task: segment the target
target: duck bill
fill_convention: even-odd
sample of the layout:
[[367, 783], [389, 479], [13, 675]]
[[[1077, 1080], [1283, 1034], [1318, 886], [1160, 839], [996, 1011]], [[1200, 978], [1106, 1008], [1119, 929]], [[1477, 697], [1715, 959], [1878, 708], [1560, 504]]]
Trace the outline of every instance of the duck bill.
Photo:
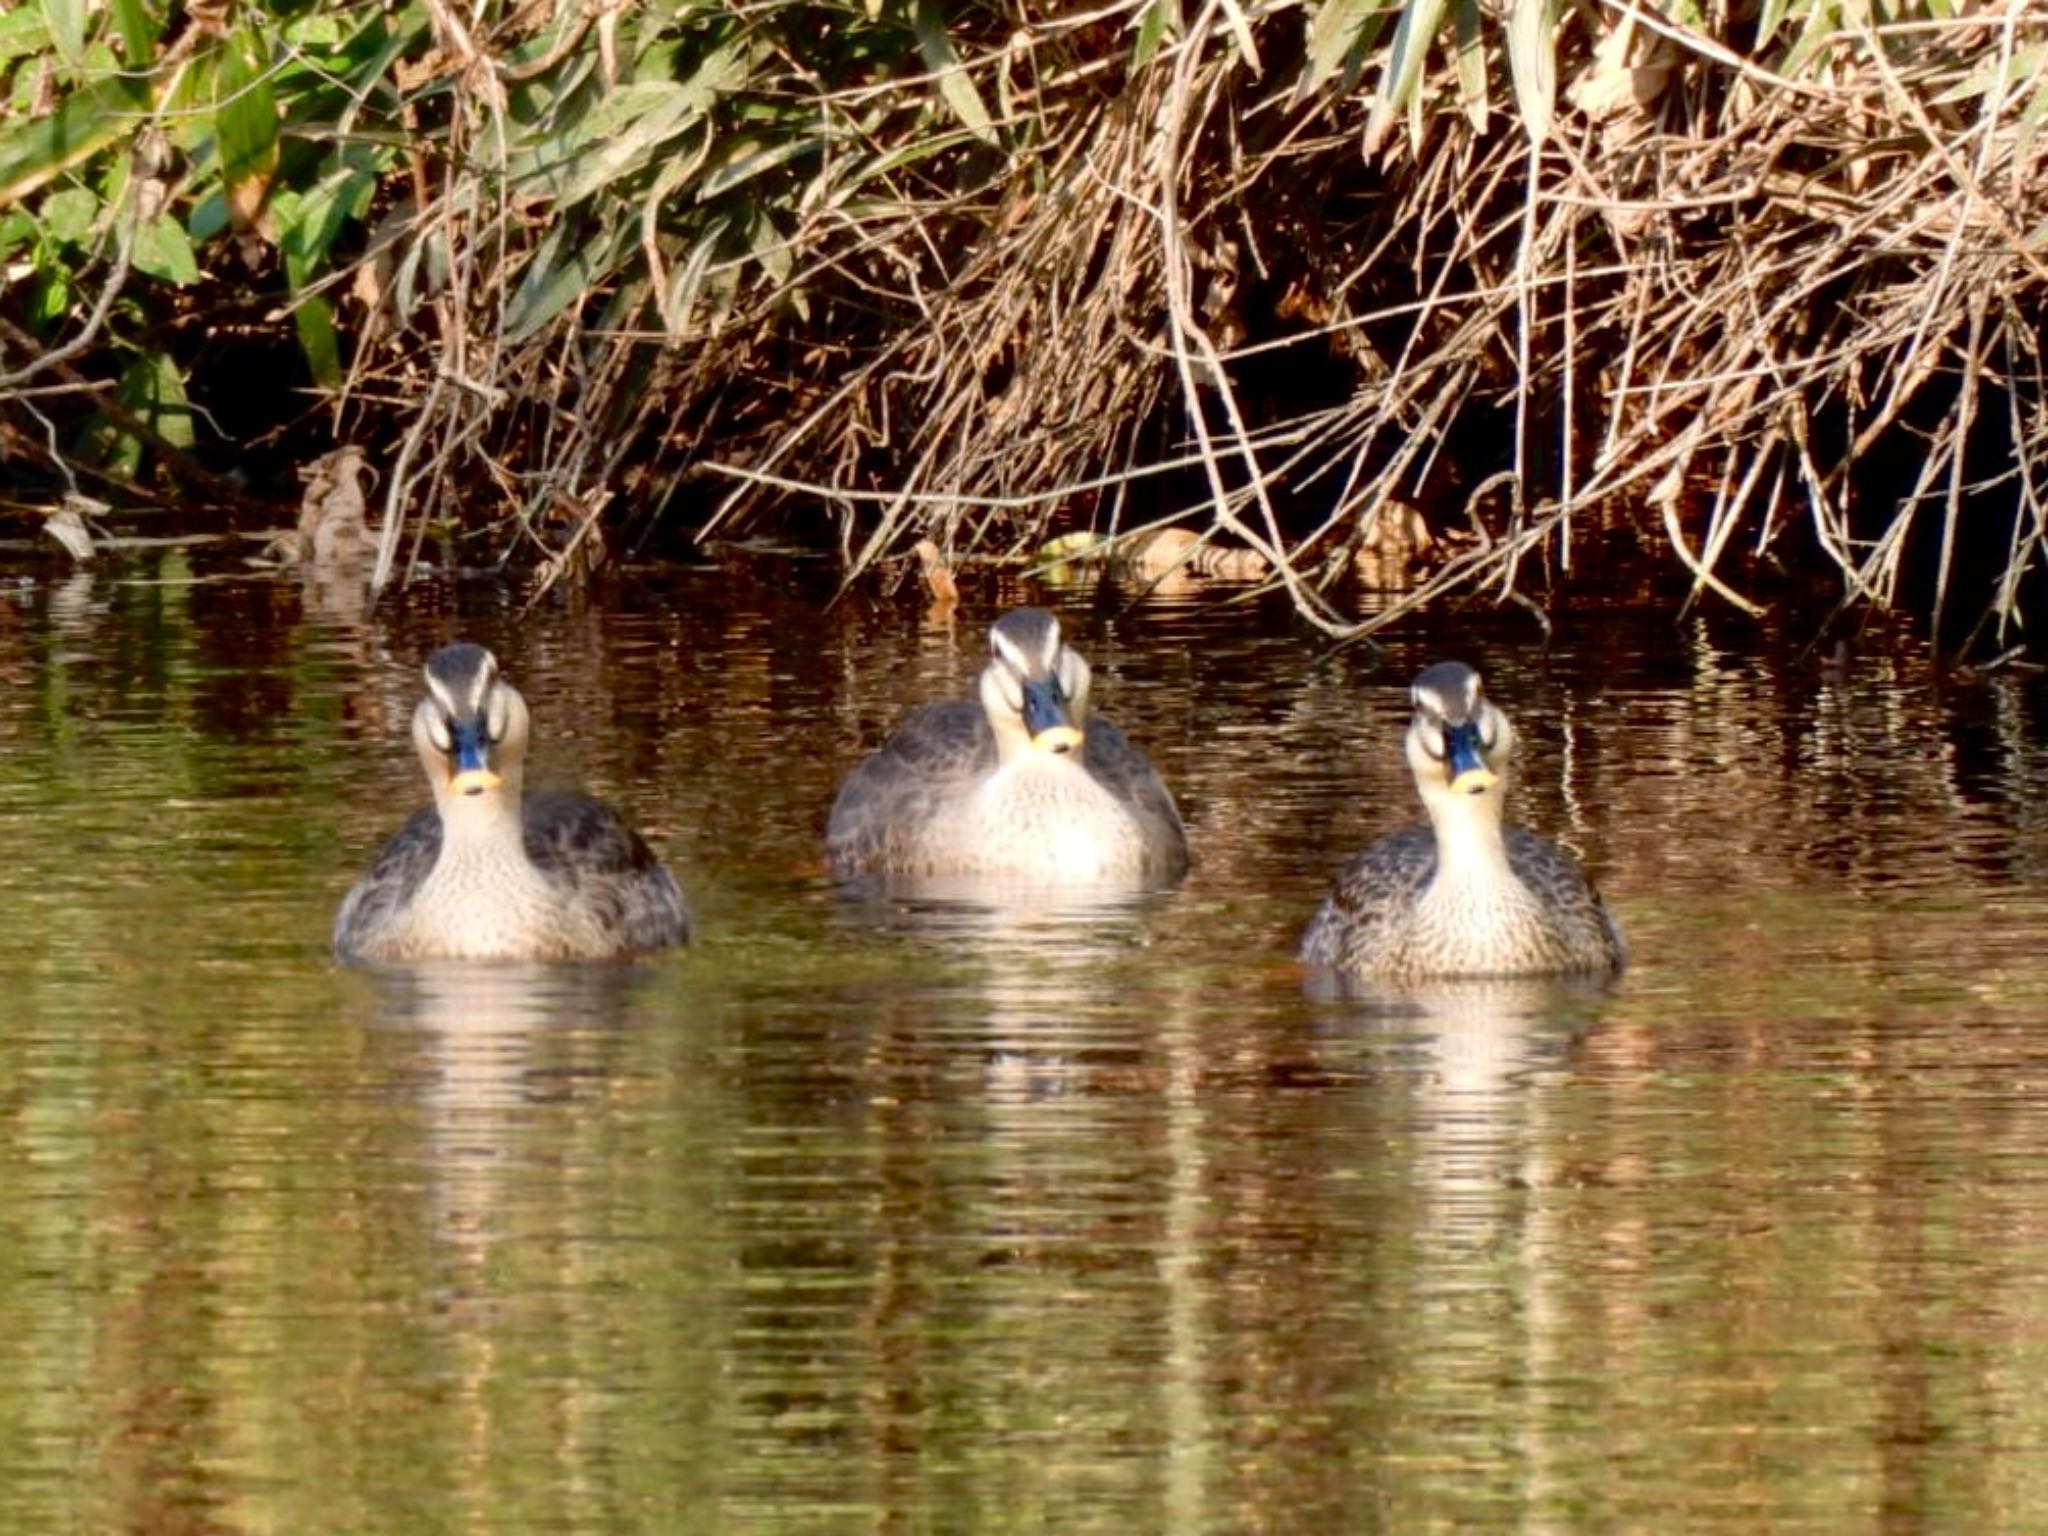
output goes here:
[[449, 785], [453, 792], [466, 795], [477, 795], [500, 786], [503, 778], [489, 767], [487, 745], [484, 738], [481, 722], [468, 722], [456, 729], [455, 771]]
[[1048, 680], [1024, 684], [1023, 720], [1035, 748], [1051, 754], [1064, 754], [1079, 750], [1084, 740], [1083, 732], [1075, 723], [1065, 700], [1054, 683]]
[[1476, 723], [1468, 723], [1447, 728], [1445, 735], [1445, 755], [1450, 787], [1453, 793], [1480, 794], [1499, 783], [1499, 775], [1484, 762]]

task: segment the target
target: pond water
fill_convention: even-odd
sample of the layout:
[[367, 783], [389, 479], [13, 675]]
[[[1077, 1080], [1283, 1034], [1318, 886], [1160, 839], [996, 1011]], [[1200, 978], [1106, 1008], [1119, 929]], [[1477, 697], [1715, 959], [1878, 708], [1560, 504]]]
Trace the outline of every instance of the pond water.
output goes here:
[[[636, 571], [600, 606], [429, 582], [369, 619], [266, 580], [196, 580], [175, 557], [83, 577], [25, 569], [0, 587], [0, 1509], [10, 1530], [227, 1532], [1829, 1530], [2018, 1528], [2048, 1505], [2048, 687], [2030, 676], [1942, 675], [1897, 646], [1822, 666], [1770, 632], [1699, 617], [1569, 614], [1548, 646], [1519, 612], [1448, 617], [1333, 654], [1276, 609], [1217, 590], [1143, 601], [1092, 590], [976, 589], [950, 629], [902, 595], [841, 601], [787, 571]], [[1176, 891], [1095, 909], [848, 902], [821, 869], [822, 826], [836, 779], [914, 703], [969, 688], [999, 605], [1049, 600], [1096, 669], [1098, 705], [1149, 748], [1183, 803], [1198, 865]], [[491, 645], [534, 709], [531, 782], [583, 784], [627, 807], [691, 892], [702, 942], [642, 966], [341, 971], [325, 951], [334, 903], [424, 789], [405, 734], [422, 656], [458, 634]], [[1521, 816], [1580, 850], [1631, 937], [1637, 963], [1613, 989], [1439, 988], [1392, 1003], [1319, 997], [1288, 957], [1335, 866], [1413, 811], [1398, 745], [1411, 673], [1444, 655], [1475, 661], [1521, 731]]]

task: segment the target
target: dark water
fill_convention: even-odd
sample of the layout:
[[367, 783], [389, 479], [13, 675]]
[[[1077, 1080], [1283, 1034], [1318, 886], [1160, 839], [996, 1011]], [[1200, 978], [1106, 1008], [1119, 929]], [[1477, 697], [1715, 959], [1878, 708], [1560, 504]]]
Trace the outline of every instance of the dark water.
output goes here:
[[[1096, 668], [1099, 704], [1153, 751], [1186, 810], [1199, 867], [1169, 896], [1091, 911], [849, 906], [822, 876], [818, 842], [835, 779], [910, 704], [969, 685], [997, 594], [980, 592], [951, 633], [892, 600], [825, 606], [759, 575], [647, 573], [602, 609], [427, 586], [372, 621], [319, 612], [287, 585], [190, 580], [175, 562], [76, 580], [30, 571], [0, 588], [0, 1520], [17, 1531], [1234, 1531], [2026, 1529], [2048, 1500], [2048, 992], [2048, 688], [2028, 678], [1939, 677], [1909, 654], [1869, 653], [1839, 673], [1716, 621], [1576, 616], [1547, 651], [1519, 616], [1469, 618], [1330, 657], [1273, 610], [1202, 594], [1131, 611], [1082, 590], [1049, 594]], [[457, 633], [490, 643], [534, 706], [534, 780], [586, 784], [630, 807], [691, 890], [704, 942], [643, 967], [343, 973], [324, 952], [334, 902], [423, 788], [404, 733], [421, 656]], [[1583, 852], [1629, 931], [1639, 963], [1612, 993], [1444, 987], [1396, 1006], [1313, 997], [1287, 956], [1333, 865], [1411, 806], [1397, 744], [1407, 675], [1452, 653], [1478, 662], [1522, 729], [1522, 814]]]

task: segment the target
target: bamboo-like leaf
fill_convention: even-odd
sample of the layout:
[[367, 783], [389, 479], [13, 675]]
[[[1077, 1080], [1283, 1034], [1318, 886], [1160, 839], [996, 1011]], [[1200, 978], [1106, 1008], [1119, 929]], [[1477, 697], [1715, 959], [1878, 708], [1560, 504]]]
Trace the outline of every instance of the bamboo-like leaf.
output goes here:
[[[774, 285], [779, 288], [785, 284], [793, 271], [794, 258], [786, 238], [766, 209], [757, 207], [746, 234], [752, 254]], [[800, 293], [794, 296], [801, 302], [802, 297]]]
[[928, 69], [936, 76], [940, 94], [955, 117], [978, 138], [993, 144], [997, 137], [985, 105], [950, 38], [937, 0], [917, 0], [913, 14], [913, 23], [922, 56]]
[[278, 115], [267, 72], [267, 47], [253, 28], [241, 27], [224, 39], [214, 62], [212, 106], [223, 188], [233, 222], [239, 228], [254, 228], [264, 210], [278, 163]]
[[83, 62], [86, 37], [87, 9], [85, 0], [42, 0], [42, 10], [51, 39], [66, 64], [75, 68]]
[[129, 76], [109, 76], [65, 96], [52, 114], [0, 131], [0, 207], [4, 207], [129, 135], [150, 108], [149, 92], [144, 82]]
[[1477, 0], [1456, 0], [1453, 16], [1457, 50], [1456, 60], [1461, 100], [1473, 132], [1482, 134], [1487, 130], [1490, 112], [1489, 83], [1485, 56], [1483, 20]]
[[1432, 40], [1442, 18], [1447, 0], [1411, 0], [1403, 9], [1392, 41], [1379, 92], [1365, 132], [1365, 151], [1369, 155], [1375, 152], [1395, 117], [1407, 103], [1421, 75]]
[[1167, 0], [1152, 0], [1140, 16], [1132, 52], [1131, 66], [1134, 70], [1143, 68], [1150, 63], [1169, 30], [1178, 31], [1177, 14]]
[[2035, 91], [2020, 115], [2021, 126], [2030, 134], [2038, 132], [2048, 117], [2048, 82], [2044, 82]]
[[1555, 61], [1555, 34], [1553, 0], [1511, 0], [1507, 23], [1507, 50], [1511, 79], [1524, 129], [1532, 143], [1540, 144], [1547, 136], [1554, 109], [1556, 80]]
[[506, 308], [503, 331], [508, 342], [525, 340], [591, 291], [615, 266], [621, 250], [632, 245], [635, 231], [626, 227], [596, 233], [579, 248], [565, 254], [567, 224], [557, 223], [546, 238]]
[[141, 0], [109, 0], [109, 6], [121, 41], [123, 58], [129, 68], [141, 68], [150, 62], [161, 27]]
[[1839, 12], [1832, 0], [1817, 0], [1814, 4], [1796, 13], [1803, 22], [1800, 34], [1777, 68], [1778, 73], [1785, 76], [1796, 76], [1802, 72], [1812, 57], [1832, 42], [1841, 29]]
[[1764, 0], [1759, 15], [1756, 40], [1754, 46], [1756, 52], [1761, 54], [1768, 45], [1784, 21], [1796, 11], [1803, 11], [1812, 4], [1814, 0]]
[[1368, 52], [1384, 29], [1388, 8], [1386, 0], [1326, 0], [1315, 12], [1309, 26], [1304, 74], [1296, 98], [1307, 96], [1342, 71], [1341, 89], [1347, 91], [1354, 87]]
[[695, 192], [695, 199], [700, 202], [709, 200], [730, 189], [802, 155], [816, 151], [817, 144], [808, 137], [792, 137], [780, 143], [763, 146], [757, 141], [743, 141], [733, 146], [725, 162], [702, 179]]
[[313, 295], [301, 299], [293, 310], [295, 330], [314, 382], [324, 388], [337, 388], [343, 380], [339, 344], [331, 307], [321, 295]]
[[163, 441], [176, 447], [189, 449], [195, 442], [193, 419], [182, 378], [170, 356], [151, 353], [139, 359], [122, 376], [119, 392], [123, 404]]
[[375, 189], [375, 177], [358, 163], [333, 164], [314, 187], [302, 195], [281, 191], [273, 200], [272, 211], [277, 227], [277, 237], [294, 289], [318, 277], [333, 243], [351, 219], [360, 217]]
[[898, 148], [847, 169], [843, 167], [828, 202], [828, 206], [842, 206], [861, 188], [901, 167], [917, 163], [965, 144], [972, 138], [965, 129], [955, 129], [909, 141]]
[[728, 227], [728, 221], [718, 217], [695, 243], [682, 267], [671, 275], [667, 293], [658, 296], [665, 327], [670, 335], [680, 337], [686, 333], [708, 270]]
[[713, 54], [689, 81], [638, 81], [610, 91], [576, 123], [515, 158], [512, 174], [524, 191], [553, 199], [558, 209], [567, 208], [651, 162], [664, 145], [691, 126], [741, 78], [740, 55], [734, 48]]
[[2014, 50], [2001, 72], [1997, 55], [1994, 50], [1968, 76], [1934, 96], [1933, 102], [1944, 105], [1959, 101], [1980, 98], [1996, 90], [2002, 96], [2006, 87], [2040, 78], [2044, 63], [2048, 61], [2048, 44], [2037, 43]]

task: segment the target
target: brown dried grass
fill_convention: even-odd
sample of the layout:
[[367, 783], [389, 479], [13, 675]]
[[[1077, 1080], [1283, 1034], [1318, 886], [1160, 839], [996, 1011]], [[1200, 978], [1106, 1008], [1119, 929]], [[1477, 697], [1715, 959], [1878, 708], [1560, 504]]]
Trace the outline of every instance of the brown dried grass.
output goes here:
[[[2041, 43], [2048, 12], [2023, 5], [1808, 38], [1796, 67], [1765, 63], [1623, 5], [1588, 12], [1559, 38], [1562, 102], [1539, 149], [1495, 113], [1484, 131], [1459, 114], [1453, 73], [1428, 76], [1409, 130], [1364, 157], [1365, 95], [1302, 90], [1290, 10], [1243, 18], [1214, 3], [1142, 65], [1127, 46], [1134, 5], [1056, 22], [1016, 14], [963, 48], [963, 71], [1005, 110], [983, 142], [893, 162], [883, 147], [933, 130], [931, 77], [830, 88], [792, 61], [776, 81], [869, 156], [858, 199], [832, 197], [830, 174], [792, 203], [776, 262], [710, 261], [694, 306], [666, 302], [693, 249], [672, 240], [664, 188], [640, 210], [641, 261], [526, 341], [500, 339], [505, 300], [539, 250], [544, 223], [454, 177], [428, 188], [390, 246], [450, 253], [429, 348], [367, 347], [351, 400], [403, 397], [411, 414], [387, 484], [387, 576], [432, 509], [502, 509], [485, 530], [500, 553], [558, 551], [560, 525], [588, 528], [617, 500], [664, 506], [703, 540], [755, 535], [796, 505], [831, 509], [849, 579], [928, 538], [948, 554], [1026, 558], [1054, 530], [1176, 523], [1262, 553], [1305, 617], [1331, 635], [1362, 634], [1462, 588], [1528, 597], [1575, 570], [1575, 533], [1593, 518], [1643, 529], [1663, 541], [1701, 594], [1756, 610], [1755, 561], [1801, 543], [1836, 570], [1845, 603], [1901, 604], [1915, 565], [1931, 565], [1932, 612], [2006, 635], [2048, 546], [2048, 399], [2041, 362], [2048, 191], [2035, 78], [2010, 64]], [[1338, 587], [1351, 550], [1412, 504], [1455, 538], [1418, 586], [1360, 617]], [[1244, 397], [1240, 380], [1274, 347], [1319, 349], [1350, 371], [1348, 391], [1292, 411]], [[1956, 591], [1959, 546], [2004, 543], [1989, 589]], [[1499, 439], [1511, 438], [1484, 475], [1455, 461], [1459, 444]], [[1912, 465], [1910, 482], [1875, 494], [1861, 472], [1874, 460]], [[496, 110], [479, 90], [466, 112], [479, 138]]]

